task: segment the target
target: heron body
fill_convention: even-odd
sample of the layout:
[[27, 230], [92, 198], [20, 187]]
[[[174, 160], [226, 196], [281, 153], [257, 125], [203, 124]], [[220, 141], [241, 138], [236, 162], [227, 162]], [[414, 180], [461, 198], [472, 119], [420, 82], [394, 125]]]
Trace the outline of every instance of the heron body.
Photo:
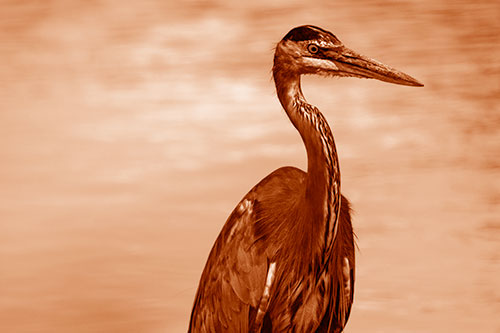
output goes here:
[[422, 86], [418, 81], [403, 73], [349, 50], [331, 33], [315, 26], [301, 26], [291, 30], [277, 45], [274, 59], [273, 74], [278, 97], [290, 120], [302, 137], [307, 153], [307, 173], [294, 167], [283, 167], [273, 172], [256, 185], [240, 202], [228, 218], [211, 251], [201, 278], [190, 319], [189, 332], [341, 332], [347, 322], [353, 300], [355, 269], [354, 233], [352, 228], [349, 202], [340, 192], [340, 172], [338, 158], [332, 132], [325, 118], [317, 108], [307, 103], [300, 88], [300, 76], [306, 74], [371, 78], [398, 84]]

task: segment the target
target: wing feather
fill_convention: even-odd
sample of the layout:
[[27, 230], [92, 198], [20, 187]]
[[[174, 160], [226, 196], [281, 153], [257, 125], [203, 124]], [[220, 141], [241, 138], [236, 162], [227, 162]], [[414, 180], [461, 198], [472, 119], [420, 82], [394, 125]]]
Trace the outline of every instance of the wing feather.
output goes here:
[[208, 259], [200, 281], [191, 317], [189, 332], [237, 331], [242, 332], [248, 332], [250, 312], [256, 310], [264, 289], [267, 270], [267, 257], [255, 244], [254, 226], [256, 218], [256, 213], [254, 207], [255, 200], [251, 191], [238, 205], [230, 216], [216, 241]]

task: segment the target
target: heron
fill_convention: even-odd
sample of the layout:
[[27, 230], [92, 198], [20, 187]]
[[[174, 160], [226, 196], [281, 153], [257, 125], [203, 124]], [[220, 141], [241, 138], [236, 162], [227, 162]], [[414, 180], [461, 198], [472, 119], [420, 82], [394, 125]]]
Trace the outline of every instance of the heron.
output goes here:
[[278, 98], [289, 119], [301, 136], [307, 155], [307, 172], [289, 166], [280, 168], [271, 173], [250, 190], [231, 213], [214, 244], [201, 276], [190, 319], [189, 332], [342, 332], [349, 317], [353, 301], [355, 274], [355, 244], [350, 203], [342, 194], [339, 162], [333, 135], [326, 119], [318, 109], [306, 101], [301, 89], [301, 75], [313, 74], [338, 77], [372, 78], [391, 83], [410, 86], [424, 86], [420, 82], [408, 75], [349, 49], [332, 33], [316, 26], [306, 25], [291, 29], [276, 46], [272, 72]]

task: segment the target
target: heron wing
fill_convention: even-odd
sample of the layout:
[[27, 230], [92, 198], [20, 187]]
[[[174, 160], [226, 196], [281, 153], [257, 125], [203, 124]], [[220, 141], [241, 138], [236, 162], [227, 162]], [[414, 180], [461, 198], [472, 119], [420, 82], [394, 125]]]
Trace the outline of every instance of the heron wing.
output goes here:
[[265, 287], [268, 264], [267, 256], [260, 247], [254, 246], [256, 241], [253, 227], [256, 219], [255, 200], [252, 190], [238, 205], [230, 216], [216, 241], [208, 259], [200, 281], [190, 321], [190, 332], [213, 332], [217, 331], [240, 332], [247, 332], [255, 315]]
[[351, 216], [351, 207], [347, 198], [342, 195], [341, 204], [341, 209], [339, 217], [339, 228], [338, 233], [341, 235], [338, 237], [344, 241], [338, 243], [338, 248], [334, 250], [338, 254], [337, 259], [343, 263], [336, 267], [342, 267], [342, 274], [338, 274], [342, 277], [342, 283], [340, 283], [340, 288], [342, 291], [339, 296], [340, 300], [340, 309], [342, 321], [344, 326], [349, 317], [354, 297], [355, 269], [355, 236], [352, 225]]

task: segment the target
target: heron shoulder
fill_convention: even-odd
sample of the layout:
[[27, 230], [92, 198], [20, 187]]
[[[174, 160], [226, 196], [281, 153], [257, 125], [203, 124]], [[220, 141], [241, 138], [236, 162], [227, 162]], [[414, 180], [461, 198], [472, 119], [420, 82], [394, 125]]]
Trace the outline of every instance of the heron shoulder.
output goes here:
[[305, 186], [306, 177], [306, 173], [302, 170], [295, 167], [288, 166], [286, 167], [282, 167], [274, 171], [259, 182], [251, 191], [256, 199], [260, 199], [260, 200], [278, 196], [291, 195], [293, 196], [299, 194], [301, 189]]

